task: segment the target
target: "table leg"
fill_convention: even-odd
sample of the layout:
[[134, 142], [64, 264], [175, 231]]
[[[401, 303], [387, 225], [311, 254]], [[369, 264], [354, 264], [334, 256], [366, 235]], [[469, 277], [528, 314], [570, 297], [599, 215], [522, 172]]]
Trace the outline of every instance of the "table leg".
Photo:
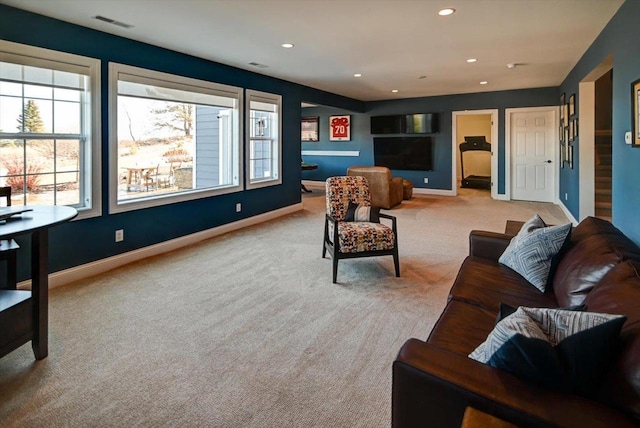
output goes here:
[[36, 359], [39, 360], [46, 358], [48, 354], [48, 273], [49, 269], [48, 246], [48, 230], [45, 228], [33, 232], [31, 246], [32, 297], [34, 308], [32, 348]]

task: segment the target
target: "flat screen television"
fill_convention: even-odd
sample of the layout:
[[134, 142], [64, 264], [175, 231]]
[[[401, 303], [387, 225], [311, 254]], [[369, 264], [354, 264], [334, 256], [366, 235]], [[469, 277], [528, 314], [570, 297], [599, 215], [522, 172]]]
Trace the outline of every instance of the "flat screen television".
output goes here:
[[405, 133], [410, 134], [430, 134], [439, 132], [438, 113], [423, 113], [421, 114], [411, 114], [405, 115]]
[[430, 134], [439, 132], [439, 117], [438, 113], [418, 113], [414, 114], [406, 114], [382, 116], [371, 116], [371, 134]]
[[404, 133], [404, 115], [394, 115], [392, 116], [375, 116], [371, 117], [371, 134], [399, 134]]
[[433, 170], [433, 158], [432, 137], [374, 137], [374, 164], [377, 166], [385, 166], [393, 170], [405, 170], [428, 171]]

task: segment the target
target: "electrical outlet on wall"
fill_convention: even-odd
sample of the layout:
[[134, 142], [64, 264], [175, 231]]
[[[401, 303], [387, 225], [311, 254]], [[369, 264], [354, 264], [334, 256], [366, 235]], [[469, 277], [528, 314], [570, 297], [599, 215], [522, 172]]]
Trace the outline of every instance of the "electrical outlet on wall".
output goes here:
[[237, 203], [236, 206], [236, 212], [241, 212], [242, 206], [241, 208], [241, 203]]
[[424, 183], [427, 184], [428, 184], [429, 180], [426, 176], [424, 179]]
[[568, 199], [568, 193], [565, 193], [564, 197], [565, 195], [565, 201], [569, 200]]
[[120, 229], [115, 231], [115, 242], [122, 242], [124, 239], [124, 230], [122, 229]]

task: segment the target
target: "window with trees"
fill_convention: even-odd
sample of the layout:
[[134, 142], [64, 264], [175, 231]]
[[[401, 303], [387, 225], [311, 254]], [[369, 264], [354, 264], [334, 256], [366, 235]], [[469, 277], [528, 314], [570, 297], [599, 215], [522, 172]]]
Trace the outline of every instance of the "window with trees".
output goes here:
[[78, 208], [80, 218], [101, 215], [100, 164], [100, 102], [99, 98], [100, 70], [99, 60], [9, 42], [0, 40], [0, 186], [10, 186], [12, 190], [12, 205], [67, 205]]
[[110, 212], [116, 212], [142, 208], [237, 191], [241, 190], [240, 109], [242, 102], [242, 89], [238, 88], [114, 63], [110, 63], [110, 110], [111, 140], [110, 149], [111, 179]]
[[247, 101], [247, 131], [249, 135], [247, 142], [247, 167], [249, 174], [247, 188], [254, 188], [281, 184], [281, 155], [282, 149], [280, 112], [281, 108], [281, 96], [247, 89], [246, 93]]

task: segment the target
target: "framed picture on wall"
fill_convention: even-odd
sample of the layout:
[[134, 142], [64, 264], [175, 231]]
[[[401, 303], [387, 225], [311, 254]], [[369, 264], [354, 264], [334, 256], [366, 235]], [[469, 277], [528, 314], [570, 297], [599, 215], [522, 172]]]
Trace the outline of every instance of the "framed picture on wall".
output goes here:
[[350, 115], [344, 115], [340, 116], [329, 116], [329, 130], [330, 134], [329, 139], [331, 141], [350, 141]]
[[575, 134], [574, 127], [574, 121], [570, 121], [569, 128], [569, 141], [574, 141]]
[[632, 142], [633, 146], [640, 147], [640, 79], [639, 79], [632, 83], [632, 115], [633, 113], [632, 122], [633, 129]]
[[575, 98], [576, 98], [575, 94], [572, 94], [569, 98], [569, 103], [568, 101], [569, 107], [569, 112], [568, 114], [570, 117], [575, 115], [576, 114], [575, 105], [576, 101]]
[[572, 120], [573, 126], [573, 139], [575, 140], [578, 136], [578, 119], [576, 118]]
[[301, 120], [301, 141], [314, 142], [319, 141], [319, 117], [303, 117]]
[[570, 145], [569, 140], [569, 127], [565, 127], [564, 130], [565, 151], [565, 161], [568, 162], [569, 162], [569, 149]]

